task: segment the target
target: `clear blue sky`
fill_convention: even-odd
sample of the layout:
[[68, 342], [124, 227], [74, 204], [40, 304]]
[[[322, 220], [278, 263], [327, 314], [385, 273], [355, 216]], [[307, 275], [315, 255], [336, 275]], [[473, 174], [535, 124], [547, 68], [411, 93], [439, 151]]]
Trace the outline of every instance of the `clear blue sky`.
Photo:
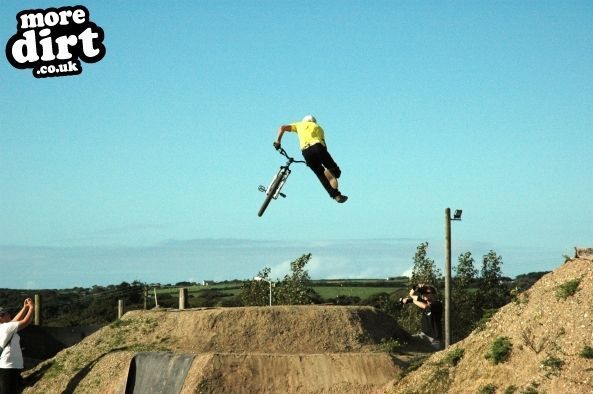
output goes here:
[[[0, 58], [0, 287], [29, 288], [86, 286], [136, 280], [167, 283], [185, 280], [249, 278], [268, 265], [274, 276], [284, 275], [288, 261], [312, 251], [311, 275], [316, 278], [396, 276], [409, 269], [417, 244], [429, 241], [429, 255], [442, 265], [444, 208], [464, 209], [463, 221], [453, 223], [453, 257], [469, 249], [480, 266], [482, 255], [493, 249], [502, 256], [506, 275], [554, 269], [575, 246], [593, 246], [593, 3], [588, 1], [428, 2], [369, 1], [87, 1], [77, 2], [3, 0], [0, 23], [3, 46], [16, 31], [16, 13], [26, 8], [44, 8], [83, 4], [90, 10], [91, 20], [104, 29], [107, 55], [96, 64], [82, 63], [84, 70], [79, 76], [39, 79]], [[340, 189], [351, 198], [344, 205], [331, 201], [309, 169], [296, 166], [284, 190], [288, 198], [272, 202], [262, 219], [256, 216], [264, 196], [256, 187], [267, 184], [283, 160], [271, 147], [279, 125], [298, 120], [308, 113], [314, 114], [326, 132], [329, 149], [343, 171]], [[286, 135], [284, 145], [291, 154], [299, 155], [295, 135]]]

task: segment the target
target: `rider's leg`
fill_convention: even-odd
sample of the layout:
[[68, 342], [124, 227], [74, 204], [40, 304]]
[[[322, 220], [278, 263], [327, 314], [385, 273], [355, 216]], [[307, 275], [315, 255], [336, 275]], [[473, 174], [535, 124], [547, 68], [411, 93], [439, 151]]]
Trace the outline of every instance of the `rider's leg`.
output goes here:
[[323, 148], [319, 150], [319, 157], [325, 169], [324, 173], [333, 188], [338, 189], [338, 179], [341, 175], [341, 171], [339, 167], [327, 150], [327, 147], [321, 146]]
[[[327, 150], [325, 146], [322, 146], [322, 149], [320, 149], [319, 156], [322, 163], [325, 168], [324, 175], [327, 177], [330, 184], [333, 187], [337, 190], [338, 188], [338, 183], [337, 179], [341, 176], [341, 171], [337, 163], [333, 159]], [[347, 200], [347, 196], [343, 196], [341, 193], [333, 197], [337, 202], [342, 203]]]
[[324, 188], [330, 196], [331, 198], [335, 198], [341, 194], [337, 188], [332, 187], [329, 180], [325, 175], [325, 170], [320, 159], [318, 152], [319, 151], [318, 147], [324, 147], [320, 144], [316, 144], [302, 151], [304, 157], [309, 167], [315, 174], [318, 178]]
[[337, 189], [338, 189], [338, 181], [336, 177], [334, 177], [332, 173], [327, 169], [325, 169], [324, 172], [325, 177], [327, 178], [332, 188]]

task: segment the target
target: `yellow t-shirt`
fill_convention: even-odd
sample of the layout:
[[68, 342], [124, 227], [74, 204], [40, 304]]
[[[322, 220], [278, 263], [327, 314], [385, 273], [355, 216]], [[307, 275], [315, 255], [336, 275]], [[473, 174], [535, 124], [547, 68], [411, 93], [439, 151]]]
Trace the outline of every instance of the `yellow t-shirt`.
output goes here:
[[310, 145], [317, 143], [321, 143], [325, 145], [324, 135], [324, 131], [317, 123], [313, 122], [299, 122], [290, 124], [292, 132], [296, 132], [298, 136], [299, 140], [300, 150], [304, 149]]

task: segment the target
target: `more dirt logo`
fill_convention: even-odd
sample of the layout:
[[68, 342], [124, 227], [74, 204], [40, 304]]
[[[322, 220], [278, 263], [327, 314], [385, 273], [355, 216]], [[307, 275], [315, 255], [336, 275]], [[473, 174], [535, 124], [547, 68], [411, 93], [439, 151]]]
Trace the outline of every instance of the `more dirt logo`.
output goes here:
[[105, 55], [106, 49], [103, 44], [104, 30], [90, 20], [90, 13], [86, 7], [78, 5], [72, 7], [68, 7], [28, 10], [21, 11], [17, 15], [17, 33], [10, 38], [6, 46], [6, 56], [8, 60], [15, 68], [22, 69], [31, 68], [34, 77], [38, 78], [77, 75], [82, 72], [81, 60], [87, 63], [94, 63], [100, 61]]

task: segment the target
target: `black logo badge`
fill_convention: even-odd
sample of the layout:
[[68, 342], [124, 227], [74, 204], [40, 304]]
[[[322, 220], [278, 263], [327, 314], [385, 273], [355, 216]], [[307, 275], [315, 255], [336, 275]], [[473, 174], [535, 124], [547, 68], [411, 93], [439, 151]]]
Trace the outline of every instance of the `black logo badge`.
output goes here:
[[87, 63], [94, 63], [100, 61], [105, 55], [106, 49], [103, 43], [104, 35], [104, 30], [90, 20], [90, 13], [86, 7], [79, 5], [71, 7], [28, 10], [20, 11], [16, 16], [17, 22], [17, 33], [10, 38], [6, 47], [6, 56], [8, 60], [15, 68], [22, 69], [31, 68], [34, 77], [39, 78], [77, 75], [82, 72], [81, 60]]

